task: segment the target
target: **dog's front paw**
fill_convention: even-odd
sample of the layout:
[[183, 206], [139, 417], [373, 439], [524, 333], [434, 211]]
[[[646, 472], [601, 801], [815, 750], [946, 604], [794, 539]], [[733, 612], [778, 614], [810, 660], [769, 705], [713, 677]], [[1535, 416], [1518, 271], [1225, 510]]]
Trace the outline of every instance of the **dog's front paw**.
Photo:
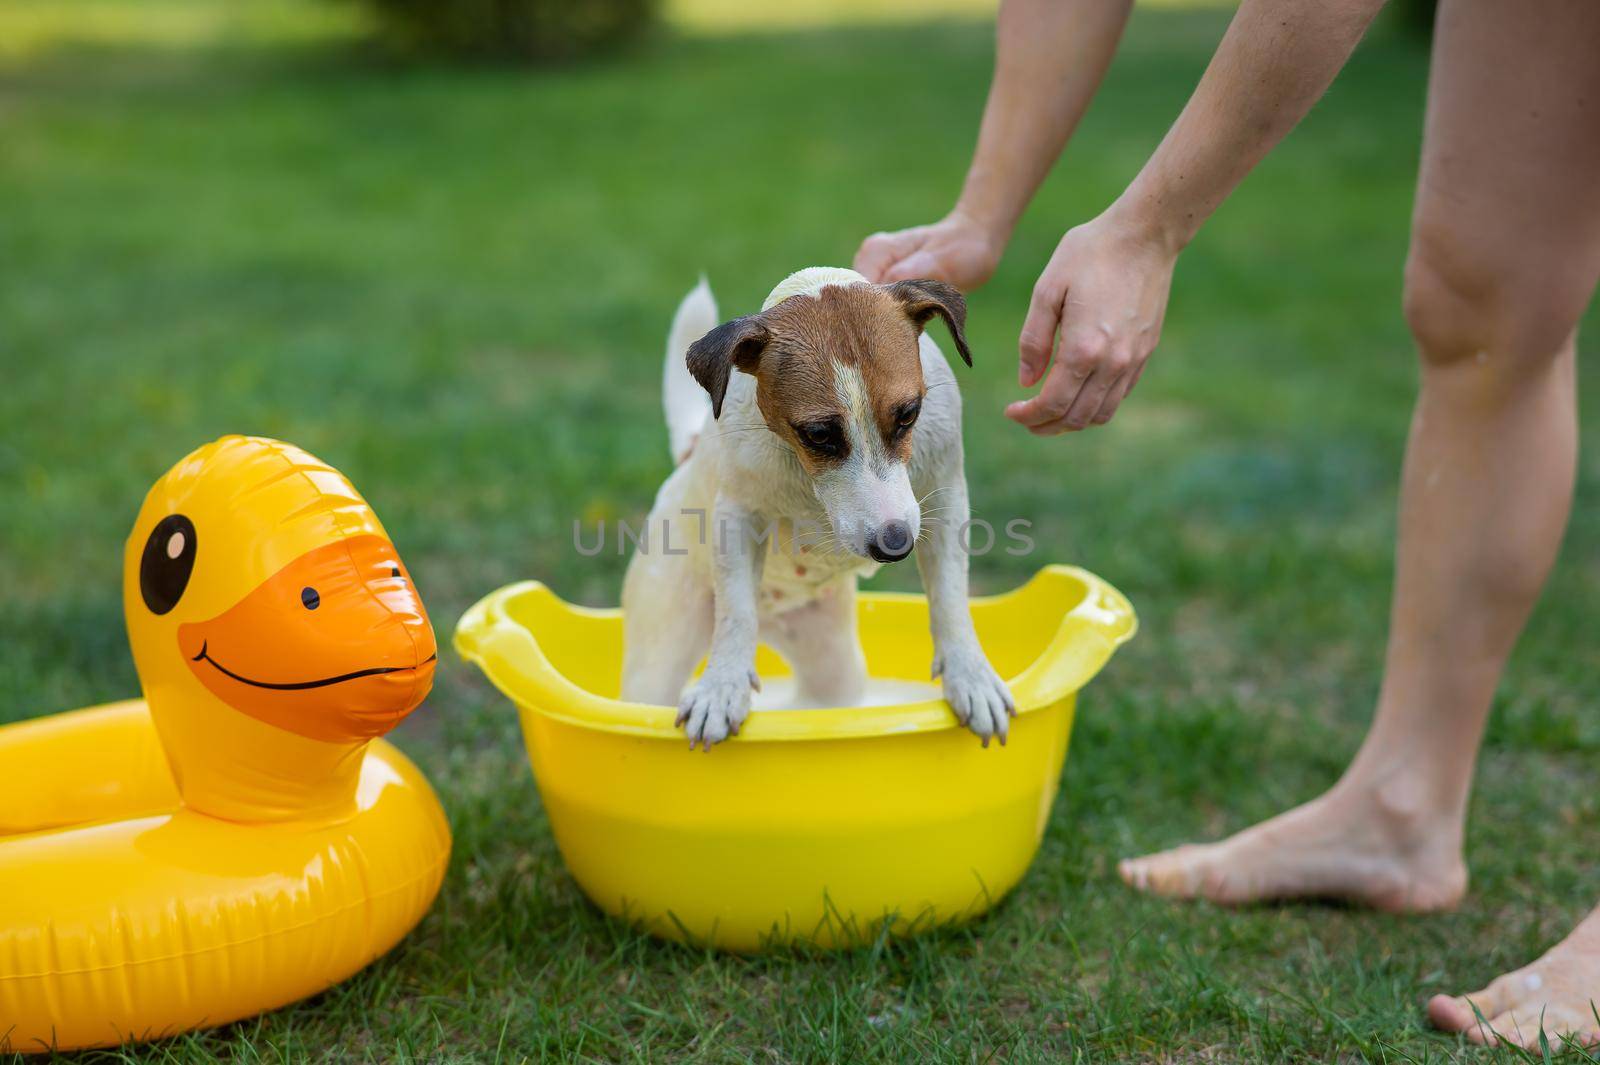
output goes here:
[[1007, 741], [1010, 718], [1015, 715], [1015, 704], [1009, 689], [979, 650], [939, 656], [934, 662], [934, 676], [942, 676], [944, 697], [960, 721], [983, 740], [983, 747], [988, 747], [991, 737], [997, 737], [1003, 746]]
[[680, 699], [676, 724], [686, 730], [691, 750], [700, 743], [707, 752], [712, 745], [738, 733], [750, 710], [752, 689], [759, 686], [757, 675], [752, 670], [747, 672], [715, 673], [708, 671]]

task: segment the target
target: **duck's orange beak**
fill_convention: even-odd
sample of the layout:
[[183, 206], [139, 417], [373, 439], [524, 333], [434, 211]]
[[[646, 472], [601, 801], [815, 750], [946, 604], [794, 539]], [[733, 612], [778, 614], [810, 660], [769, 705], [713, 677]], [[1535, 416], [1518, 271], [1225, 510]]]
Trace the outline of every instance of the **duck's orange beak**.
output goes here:
[[224, 613], [208, 621], [180, 625], [177, 642], [192, 671], [213, 694], [232, 707], [259, 720], [309, 738], [333, 742], [354, 742], [383, 734], [419, 704], [430, 690], [437, 656], [435, 637], [422, 603], [391, 544], [381, 536], [369, 535], [338, 541], [309, 552], [277, 573]]

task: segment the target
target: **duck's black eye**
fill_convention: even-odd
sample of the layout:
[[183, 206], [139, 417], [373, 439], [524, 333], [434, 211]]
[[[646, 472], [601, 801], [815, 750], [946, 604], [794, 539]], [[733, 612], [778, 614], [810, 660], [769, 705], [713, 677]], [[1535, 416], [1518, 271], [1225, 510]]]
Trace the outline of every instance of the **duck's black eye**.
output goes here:
[[308, 586], [302, 589], [300, 598], [304, 607], [309, 610], [316, 610], [320, 604], [320, 595], [316, 589]]
[[196, 559], [197, 539], [192, 521], [180, 514], [172, 514], [161, 520], [152, 531], [143, 549], [140, 566], [140, 590], [144, 603], [153, 614], [164, 615], [173, 609], [181, 598], [190, 579]]

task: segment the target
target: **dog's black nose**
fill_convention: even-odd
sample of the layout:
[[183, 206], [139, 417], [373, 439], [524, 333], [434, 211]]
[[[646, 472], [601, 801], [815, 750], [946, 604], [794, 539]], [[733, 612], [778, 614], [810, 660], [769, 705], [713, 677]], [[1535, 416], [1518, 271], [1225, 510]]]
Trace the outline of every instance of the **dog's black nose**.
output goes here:
[[914, 545], [909, 526], [905, 521], [893, 520], [876, 529], [868, 538], [868, 553], [874, 560], [885, 563], [898, 561], [909, 555]]

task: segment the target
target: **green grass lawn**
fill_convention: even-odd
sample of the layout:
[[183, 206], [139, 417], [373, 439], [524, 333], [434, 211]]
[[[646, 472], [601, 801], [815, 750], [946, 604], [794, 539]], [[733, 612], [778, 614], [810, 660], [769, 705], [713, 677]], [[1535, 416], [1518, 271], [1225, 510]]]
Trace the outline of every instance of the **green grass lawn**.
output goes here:
[[[1326, 101], [1223, 209], [1180, 263], [1164, 344], [1133, 398], [1109, 429], [1041, 442], [999, 417], [1015, 390], [1016, 337], [1033, 279], [1064, 227], [1099, 211], [1156, 143], [1204, 67], [1225, 12], [1139, 11], [1103, 95], [970, 314], [976, 369], [965, 372], [969, 479], [980, 515], [1032, 519], [1040, 555], [975, 560], [977, 590], [1005, 589], [1047, 559], [1092, 567], [1134, 599], [1144, 629], [1084, 698], [1059, 802], [1034, 869], [997, 912], [968, 929], [838, 956], [718, 957], [644, 939], [590, 907], [561, 868], [508, 704], [449, 655], [431, 701], [396, 736], [435, 781], [455, 829], [455, 854], [437, 906], [399, 949], [338, 989], [258, 1020], [112, 1056], [216, 1059], [870, 1061], [1488, 1059], [1422, 1024], [1425, 995], [1475, 987], [1558, 939], [1600, 896], [1594, 605], [1600, 595], [1600, 482], [1586, 461], [1569, 545], [1503, 688], [1483, 759], [1468, 841], [1474, 888], [1457, 914], [1405, 919], [1316, 904], [1227, 910], [1140, 898], [1115, 880], [1117, 857], [1237, 829], [1329, 785], [1360, 741], [1376, 689], [1386, 614], [1397, 469], [1416, 375], [1397, 304], [1427, 63], [1421, 43], [1381, 31], [1361, 49]], [[409, 562], [441, 632], [483, 591], [532, 575], [584, 603], [614, 603], [625, 559], [573, 553], [572, 519], [641, 516], [670, 465], [658, 405], [660, 344], [675, 301], [706, 270], [729, 314], [754, 308], [774, 281], [797, 266], [846, 262], [866, 232], [932, 219], [954, 196], [973, 138], [992, 60], [984, 20], [664, 34], [625, 59], [550, 72], [393, 65], [349, 45], [340, 17], [314, 5], [304, 31], [35, 49], [0, 64], [0, 720], [22, 719], [134, 693], [119, 600], [121, 544], [148, 483], [192, 446], [227, 431], [280, 435], [341, 467], [374, 503]]]

